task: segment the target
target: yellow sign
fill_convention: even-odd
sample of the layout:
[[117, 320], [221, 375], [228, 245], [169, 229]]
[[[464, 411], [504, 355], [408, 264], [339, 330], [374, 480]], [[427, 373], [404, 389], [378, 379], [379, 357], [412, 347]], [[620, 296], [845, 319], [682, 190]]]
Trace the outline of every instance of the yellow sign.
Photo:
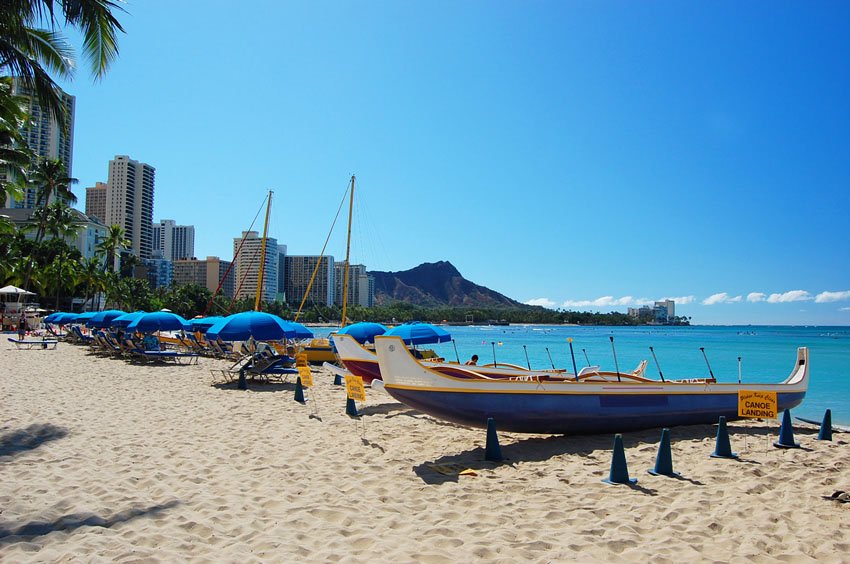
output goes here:
[[312, 387], [313, 383], [312, 372], [308, 366], [298, 366], [298, 372], [299, 376], [304, 387]]
[[773, 419], [777, 418], [778, 409], [777, 392], [751, 391], [739, 390], [738, 395], [738, 417]]
[[307, 355], [306, 353], [300, 353], [295, 356], [296, 364], [297, 367], [308, 366], [308, 362]]
[[356, 401], [360, 401], [362, 402], [366, 400], [364, 385], [361, 377], [352, 375], [346, 375], [345, 378], [347, 397]]

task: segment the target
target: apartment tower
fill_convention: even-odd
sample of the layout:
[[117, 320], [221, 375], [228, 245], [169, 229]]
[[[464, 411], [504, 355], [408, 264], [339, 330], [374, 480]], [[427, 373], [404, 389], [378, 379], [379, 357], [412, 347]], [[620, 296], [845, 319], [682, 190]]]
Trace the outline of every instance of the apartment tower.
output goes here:
[[[256, 297], [259, 274], [259, 267], [262, 253], [263, 241], [256, 231], [247, 231], [242, 233], [242, 237], [233, 239], [233, 245], [235, 269], [235, 295], [237, 299], [252, 298]], [[277, 297], [278, 279], [279, 253], [277, 240], [273, 238], [267, 238], [265, 242], [265, 252], [263, 282], [261, 293], [261, 301], [273, 302]]]
[[153, 248], [152, 219], [154, 196], [155, 168], [150, 165], [136, 161], [125, 155], [119, 155], [109, 162], [106, 202], [105, 225], [110, 226], [116, 224], [124, 229], [126, 239], [131, 242], [131, 252], [142, 259], [151, 258]]
[[188, 259], [194, 257], [194, 240], [195, 230], [194, 226], [178, 226], [174, 220], [164, 219], [153, 225], [153, 250], [162, 252], [163, 258], [170, 261]]
[[[75, 97], [59, 90], [59, 95], [61, 103], [65, 109], [67, 118], [67, 127], [63, 127], [49, 112], [41, 107], [36, 96], [19, 81], [16, 77], [12, 83], [12, 95], [25, 98], [30, 119], [21, 131], [30, 149], [40, 158], [61, 161], [64, 165], [68, 177], [72, 177], [73, 140], [75, 116]], [[7, 199], [5, 207], [14, 208], [34, 208], [36, 200], [36, 188], [26, 188], [22, 200]], [[5, 172], [0, 174], [5, 177]]]
[[186, 259], [178, 259], [173, 262], [173, 282], [179, 285], [192, 283], [206, 288], [212, 292], [216, 291], [221, 284], [219, 294], [232, 298], [234, 294], [234, 286], [235, 274], [230, 261], [225, 261], [215, 256], [209, 256], [204, 260], [198, 260], [194, 258]]
[[293, 256], [287, 255], [285, 259], [285, 271], [286, 275], [285, 292], [287, 303], [292, 307], [297, 307], [301, 302], [305, 294], [316, 266], [321, 261], [320, 265], [307, 298], [307, 303], [315, 303], [323, 305], [333, 305], [335, 294], [335, 279], [334, 258], [330, 256]]
[[107, 183], [97, 182], [95, 186], [86, 188], [85, 214], [90, 217], [94, 217], [104, 223], [106, 214], [107, 190]]

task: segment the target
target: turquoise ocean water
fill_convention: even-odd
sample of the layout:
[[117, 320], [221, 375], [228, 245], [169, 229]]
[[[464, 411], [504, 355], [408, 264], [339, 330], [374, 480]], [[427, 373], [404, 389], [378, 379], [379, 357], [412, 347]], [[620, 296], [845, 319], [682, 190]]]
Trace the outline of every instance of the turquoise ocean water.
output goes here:
[[[658, 372], [648, 347], [653, 347], [665, 377], [673, 379], [709, 376], [708, 367], [699, 349], [703, 346], [715, 377], [721, 382], [736, 382], [738, 377], [738, 355], [742, 358], [743, 382], [775, 383], [784, 380], [794, 368], [797, 346], [807, 346], [810, 350], [811, 382], [805, 401], [794, 411], [794, 415], [820, 420], [826, 408], [832, 409], [833, 423], [850, 425], [850, 327], [708, 326], [674, 327], [649, 326], [635, 327], [590, 327], [530, 325], [446, 327], [454, 339], [460, 359], [465, 362], [472, 354], [479, 354], [481, 364], [493, 362], [494, 349], [497, 361], [526, 366], [526, 350], [531, 367], [536, 369], [551, 368], [549, 353], [556, 367], [572, 369], [567, 338], [572, 337], [578, 368], [586, 365], [585, 351], [591, 364], [597, 364], [606, 370], [614, 370], [615, 365], [609, 336], [613, 336], [620, 371], [631, 372], [642, 359], [649, 360], [646, 376], [657, 377]], [[450, 342], [427, 347], [449, 360], [456, 360], [454, 345]]]

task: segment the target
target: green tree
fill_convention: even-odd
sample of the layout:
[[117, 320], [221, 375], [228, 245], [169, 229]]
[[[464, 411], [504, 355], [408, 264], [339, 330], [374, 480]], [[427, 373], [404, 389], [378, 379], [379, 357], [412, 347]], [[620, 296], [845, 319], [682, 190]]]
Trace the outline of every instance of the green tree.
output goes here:
[[77, 274], [77, 285], [82, 288], [84, 295], [84, 299], [83, 308], [85, 309], [89, 299], [94, 297], [97, 293], [105, 291], [106, 283], [106, 277], [102, 270], [101, 262], [96, 258], [84, 259]]
[[[25, 171], [32, 159], [32, 154], [21, 132], [28, 119], [25, 98], [12, 95], [12, 77], [0, 77], [0, 203], [4, 203], [7, 197], [20, 199], [23, 194], [23, 187], [21, 182], [26, 176]], [[7, 225], [12, 223], [3, 220]]]
[[45, 234], [50, 217], [51, 211], [49, 207], [53, 198], [66, 203], [75, 203], [77, 199], [70, 189], [71, 184], [77, 183], [76, 179], [68, 177], [66, 173], [64, 164], [60, 160], [40, 159], [29, 173], [27, 182], [36, 188], [36, 206], [40, 211], [36, 214], [37, 222], [36, 241], [41, 241]]
[[[119, 225], [115, 224], [108, 227], [106, 235], [97, 245], [97, 251], [104, 256], [103, 267], [103, 271], [115, 270], [115, 262], [116, 256], [121, 249], [129, 248], [131, 244], [125, 237], [124, 229]], [[113, 265], [113, 269], [109, 268], [110, 261]]]
[[75, 257], [69, 252], [71, 249], [65, 251], [57, 254], [53, 262], [46, 266], [43, 271], [43, 275], [45, 279], [53, 289], [55, 297], [55, 309], [60, 309], [60, 297], [63, 293], [67, 293], [73, 291], [78, 273], [78, 264]]

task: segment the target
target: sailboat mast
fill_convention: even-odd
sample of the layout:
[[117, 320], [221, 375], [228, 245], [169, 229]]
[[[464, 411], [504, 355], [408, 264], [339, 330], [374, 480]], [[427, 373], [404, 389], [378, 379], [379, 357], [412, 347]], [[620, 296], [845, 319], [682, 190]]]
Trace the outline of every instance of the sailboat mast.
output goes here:
[[343, 286], [341, 327], [345, 327], [346, 323], [347, 300], [348, 296], [349, 274], [350, 250], [351, 232], [353, 209], [354, 188], [355, 178], [353, 174], [351, 178], [349, 215], [347, 241]]
[[266, 249], [270, 212], [273, 193], [270, 189], [269, 193], [263, 235], [261, 242], [260, 262], [259, 267], [257, 288], [255, 298], [255, 311], [260, 311], [260, 307], [264, 277], [264, 272]]

